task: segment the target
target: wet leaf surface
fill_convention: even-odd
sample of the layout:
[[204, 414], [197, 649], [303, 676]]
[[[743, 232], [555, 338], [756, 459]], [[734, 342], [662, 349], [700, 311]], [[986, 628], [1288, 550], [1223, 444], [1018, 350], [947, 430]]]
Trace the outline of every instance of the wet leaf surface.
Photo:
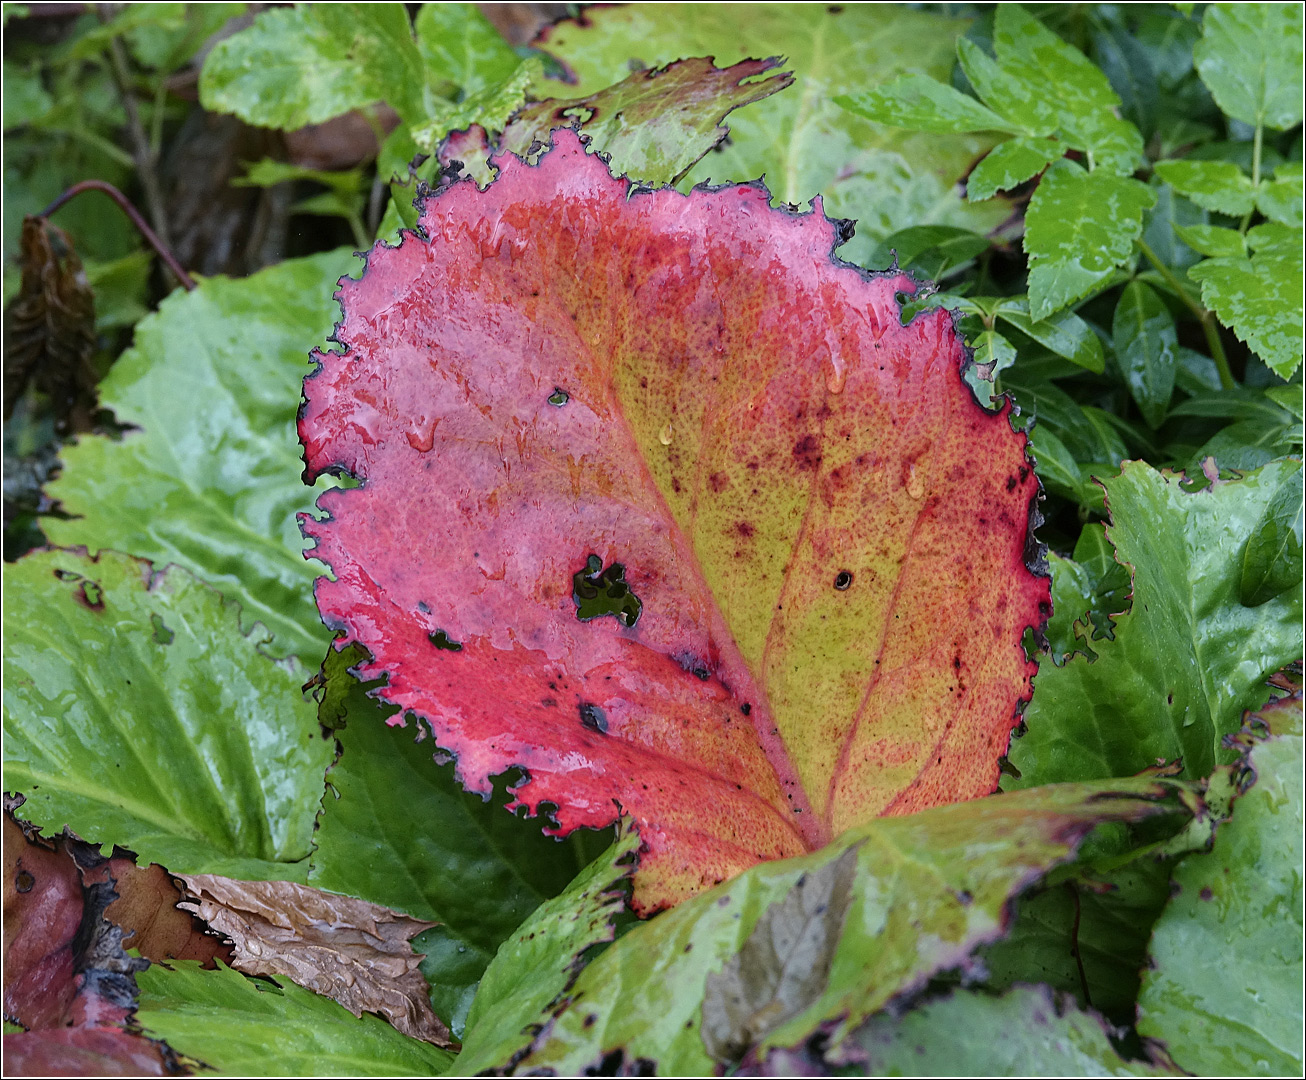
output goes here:
[[241, 881], [208, 874], [183, 876], [187, 896], [183, 906], [234, 943], [233, 968], [250, 975], [287, 976], [299, 985], [335, 1000], [358, 1017], [365, 1011], [382, 1015], [402, 1034], [446, 1048], [455, 1045], [446, 1026], [431, 1011], [426, 984], [418, 969], [420, 958], [413, 950], [409, 940], [432, 925], [376, 904], [283, 881]]
[[[633, 194], [567, 130], [534, 168], [509, 157], [489, 190], [457, 183], [425, 204], [425, 234], [373, 251], [363, 280], [342, 284], [344, 354], [319, 354], [301, 424], [310, 475], [344, 469], [363, 485], [323, 496], [327, 520], [303, 522], [337, 579], [316, 586], [325, 621], [371, 653], [360, 675], [389, 678], [380, 696], [428, 721], [468, 789], [489, 792], [489, 777], [520, 766], [530, 777], [513, 791], [531, 812], [553, 803], [557, 833], [610, 824], [620, 806], [635, 818], [649, 851], [636, 884], [640, 908], [659, 908], [764, 859], [802, 853], [858, 822], [990, 792], [1031, 670], [1019, 642], [1046, 614], [1047, 582], [1026, 568], [1027, 524], [1038, 487], [1006, 414], [983, 411], [962, 380], [963, 351], [946, 311], [924, 312], [903, 328], [895, 295], [914, 286], [902, 275], [865, 276], [829, 260], [837, 229], [822, 217], [773, 211], [759, 187]], [[619, 564], [640, 613], [580, 618], [574, 579], [596, 557], [605, 571]]]

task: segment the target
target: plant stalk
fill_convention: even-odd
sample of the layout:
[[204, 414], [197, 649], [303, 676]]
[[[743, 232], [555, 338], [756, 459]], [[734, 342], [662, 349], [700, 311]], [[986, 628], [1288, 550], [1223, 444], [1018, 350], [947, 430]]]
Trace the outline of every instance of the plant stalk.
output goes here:
[[[1252, 184], [1254, 192], [1259, 188], [1263, 142], [1263, 125], [1258, 123], [1255, 129], [1253, 144], [1252, 171]], [[1240, 225], [1240, 232], [1245, 235], [1250, 224], [1255, 208], [1253, 207], [1244, 217]]]
[[135, 167], [140, 178], [155, 231], [166, 246], [170, 246], [165, 204], [156, 168], [157, 157], [141, 120], [134, 91], [130, 83], [130, 75], [124, 50], [119, 38], [113, 38], [109, 44], [110, 68], [127, 116], [129, 133], [133, 144]]
[[1222, 388], [1228, 390], [1236, 386], [1213, 315], [1210, 311], [1192, 299], [1181, 283], [1145, 241], [1140, 237], [1135, 242], [1142, 253], [1166, 281], [1194, 315], [1201, 325], [1210, 351], [1218, 371]]

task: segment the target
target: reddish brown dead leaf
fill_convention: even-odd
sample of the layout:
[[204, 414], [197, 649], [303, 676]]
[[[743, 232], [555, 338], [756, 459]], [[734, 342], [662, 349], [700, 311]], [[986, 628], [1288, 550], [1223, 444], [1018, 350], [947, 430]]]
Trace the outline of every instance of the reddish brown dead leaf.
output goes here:
[[412, 918], [372, 903], [287, 882], [240, 881], [213, 875], [181, 876], [189, 895], [184, 906], [234, 942], [233, 968], [248, 974], [285, 976], [305, 987], [335, 1000], [357, 1016], [368, 1010], [386, 1017], [398, 1031], [442, 1047], [457, 1046], [448, 1029], [432, 1012], [425, 980], [418, 969], [421, 957], [413, 952], [409, 939], [436, 924]]
[[117, 1076], [174, 1075], [183, 1072], [163, 1045], [140, 1035], [130, 1033], [116, 1027], [69, 1027], [54, 1029], [5, 1034], [3, 1062], [5, 1076]]

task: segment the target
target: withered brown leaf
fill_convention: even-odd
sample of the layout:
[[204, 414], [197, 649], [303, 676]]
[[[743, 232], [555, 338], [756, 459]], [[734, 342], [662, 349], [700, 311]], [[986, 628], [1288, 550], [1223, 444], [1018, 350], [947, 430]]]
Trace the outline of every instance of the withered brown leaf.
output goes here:
[[398, 1031], [442, 1047], [457, 1047], [451, 1033], [430, 1008], [427, 985], [418, 968], [420, 956], [412, 951], [410, 938], [437, 924], [415, 919], [373, 903], [288, 882], [235, 880], [215, 875], [180, 876], [189, 897], [180, 907], [196, 914], [213, 929], [229, 937], [234, 944], [233, 968], [248, 974], [287, 976], [302, 986], [334, 999], [358, 1017], [364, 1010], [384, 1015]]

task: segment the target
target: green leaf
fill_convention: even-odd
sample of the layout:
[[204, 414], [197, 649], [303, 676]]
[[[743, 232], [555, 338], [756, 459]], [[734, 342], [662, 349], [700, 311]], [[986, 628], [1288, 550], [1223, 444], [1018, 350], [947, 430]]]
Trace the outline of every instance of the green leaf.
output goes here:
[[973, 344], [975, 362], [980, 365], [991, 366], [992, 373], [996, 374], [1011, 366], [1016, 360], [1016, 349], [1003, 337], [995, 331], [987, 330], [981, 332]]
[[250, 27], [217, 43], [204, 61], [199, 84], [201, 102], [208, 110], [233, 114], [252, 125], [290, 130], [324, 121], [384, 99], [408, 123], [419, 123], [426, 114], [424, 59], [418, 50], [404, 5], [395, 3], [302, 4], [262, 11]]
[[240, 631], [237, 608], [177, 566], [154, 572], [148, 563], [109, 551], [95, 560], [73, 552], [46, 549], [6, 567], [4, 727], [5, 785], [27, 795], [23, 816], [54, 833], [67, 825], [92, 843], [116, 843], [177, 873], [214, 873], [247, 879], [304, 880], [324, 774], [333, 752], [300, 690], [306, 673], [294, 662], [274, 663], [261, 653], [262, 635]]
[[[1111, 785], [1075, 785], [977, 800], [902, 817], [883, 817], [851, 831], [811, 856], [763, 864], [633, 929], [586, 968], [516, 1068], [578, 1075], [602, 1061], [669, 1075], [709, 1075], [750, 1043], [749, 1060], [765, 1061], [770, 1049], [799, 1045], [820, 1028], [832, 1049], [897, 995], [912, 991], [937, 972], [958, 967], [978, 944], [1001, 936], [1009, 898], [1071, 856], [1080, 839], [1099, 822], [1139, 820], [1165, 811], [1146, 800], [1169, 789], [1164, 783], [1133, 780]], [[768, 1002], [748, 1015], [730, 1000], [741, 980], [715, 977], [739, 958], [735, 967], [751, 1000]], [[841, 910], [839, 861], [856, 851], [846, 917]], [[710, 1056], [704, 1040], [709, 1026], [719, 1058]], [[810, 981], [805, 973], [824, 969], [829, 978]], [[469, 1073], [488, 1061], [458, 1064]]]
[[[834, 103], [837, 96], [868, 91], [910, 71], [947, 82], [954, 63], [954, 42], [967, 25], [963, 20], [892, 5], [759, 5], [743, 21], [731, 6], [705, 3], [685, 5], [637, 4], [586, 9], [584, 24], [567, 20], [546, 30], [537, 44], [564, 63], [578, 81], [565, 95], [587, 95], [625, 79], [632, 70], [656, 67], [684, 57], [712, 56], [719, 68], [750, 57], [784, 56], [796, 79], [793, 88], [735, 111], [729, 118], [730, 140], [696, 165], [682, 184], [753, 180], [763, 175], [775, 202], [801, 205], [819, 192], [827, 215], [857, 219], [857, 232], [839, 254], [864, 266], [879, 240], [914, 224], [946, 224], [985, 234], [1010, 216], [1005, 201], [969, 207], [956, 191], [956, 184], [992, 143], [990, 136], [912, 134], [862, 118]], [[558, 84], [550, 82], [536, 89], [539, 97], [558, 97]]]
[[1130, 258], [1135, 240], [1141, 235], [1143, 212], [1155, 202], [1155, 193], [1140, 181], [1107, 175], [1101, 171], [1088, 173], [1067, 159], [1051, 165], [1035, 192], [1027, 211], [1024, 247], [1030, 259], [1029, 298], [1032, 317], [1040, 321], [1088, 293]]
[[468, 1017], [468, 1034], [456, 1065], [459, 1075], [472, 1075], [523, 1057], [537, 1032], [530, 1026], [569, 993], [591, 950], [614, 940], [617, 920], [625, 906], [624, 885], [635, 868], [640, 841], [634, 829], [624, 822], [612, 847], [584, 870], [560, 896], [541, 905], [503, 945], [485, 973]]
[[1269, 219], [1296, 228], [1303, 227], [1303, 166], [1299, 163], [1290, 163], [1279, 166], [1274, 173], [1275, 179], [1271, 181], [1262, 180], [1256, 194], [1256, 207]]
[[1075, 458], [1056, 435], [1049, 428], [1035, 426], [1030, 436], [1030, 449], [1035, 461], [1035, 470], [1040, 479], [1050, 490], [1078, 504], [1083, 504], [1092, 497], [1085, 489], [1082, 474]]
[[1176, 226], [1175, 231], [1186, 244], [1203, 255], [1218, 257], [1231, 257], [1240, 258], [1246, 254], [1246, 244], [1244, 236], [1236, 229], [1205, 225]]
[[1256, 607], [1265, 603], [1302, 581], [1303, 537], [1303, 495], [1301, 477], [1285, 476], [1249, 538], [1243, 560], [1239, 599], [1245, 606]]
[[366, 1013], [356, 1018], [335, 1001], [302, 988], [287, 979], [250, 979], [220, 964], [216, 970], [203, 970], [194, 961], [170, 961], [171, 967], [154, 964], [136, 976], [141, 993], [136, 1019], [151, 1037], [165, 1040], [173, 1050], [198, 1060], [221, 1075], [250, 1076], [427, 1076], [443, 1074], [455, 1059], [450, 1052], [402, 1034], [376, 1015]]
[[1163, 1076], [1171, 1073], [1142, 1062], [1125, 1062], [1109, 1041], [1114, 1032], [1097, 1013], [1080, 1009], [1041, 986], [1020, 986], [998, 996], [963, 989], [920, 1005], [898, 1018], [888, 1011], [872, 1018], [854, 1037], [865, 1056], [865, 1076]]
[[3, 65], [3, 128], [6, 132], [32, 122], [47, 113], [54, 106], [54, 100], [44, 88], [39, 73], [35, 71], [23, 71], [14, 60], [6, 59]]
[[1206, 209], [1237, 217], [1252, 211], [1255, 199], [1255, 189], [1250, 178], [1232, 161], [1174, 160], [1157, 162], [1155, 172], [1178, 191]]
[[1183, 270], [1200, 260], [1200, 256], [1186, 243], [1180, 230], [1192, 226], [1206, 225], [1209, 220], [1209, 213], [1176, 193], [1173, 188], [1154, 177], [1150, 185], [1157, 195], [1156, 203], [1145, 216], [1143, 239], [1162, 262], [1172, 269]]
[[1162, 1040], [1177, 1065], [1198, 1075], [1296, 1075], [1302, 1073], [1302, 862], [1303, 858], [1302, 741], [1299, 725], [1296, 733], [1275, 736], [1252, 747], [1249, 759], [1256, 783], [1234, 803], [1232, 820], [1218, 827], [1211, 854], [1187, 858], [1174, 875], [1178, 891], [1157, 923], [1139, 1002], [1139, 1034]]
[[[141, 5], [156, 15], [152, 21], [143, 20], [128, 28], [124, 35], [133, 58], [143, 66], [161, 74], [174, 72], [194, 56], [229, 19], [242, 15], [247, 7], [244, 3], [186, 3]], [[176, 18], [169, 19], [159, 17], [162, 8], [176, 8]]]
[[1249, 125], [1285, 130], [1302, 121], [1303, 85], [1302, 9], [1300, 5], [1279, 3], [1227, 3], [1208, 6], [1203, 18], [1202, 37], [1193, 51], [1197, 71], [1224, 113]]
[[1027, 299], [1005, 301], [997, 311], [997, 316], [1055, 353], [1090, 371], [1100, 374], [1104, 371], [1104, 356], [1101, 341], [1089, 325], [1073, 313], [1067, 312], [1052, 315], [1047, 319], [1036, 321], [1029, 316]]
[[120, 357], [99, 387], [101, 404], [112, 410], [119, 422], [137, 427], [119, 440], [89, 434], [62, 450], [64, 472], [46, 489], [74, 519], [45, 518], [42, 525], [53, 544], [125, 550], [158, 563], [181, 564], [240, 603], [246, 628], [258, 619], [273, 633], [272, 653], [297, 655], [315, 667], [331, 639], [319, 619], [311, 594], [312, 581], [325, 571], [319, 562], [306, 562], [294, 514], [312, 509], [314, 496], [330, 483], [307, 489], [301, 481], [302, 459], [294, 425], [302, 378], [310, 371], [307, 350], [328, 335], [339, 310], [330, 293], [355, 260], [343, 250], [282, 263], [243, 280], [207, 279], [193, 293], [175, 292], [137, 326], [134, 346]]
[[1282, 408], [1288, 411], [1298, 420], [1302, 420], [1306, 409], [1306, 404], [1303, 400], [1303, 386], [1299, 383], [1292, 386], [1285, 386], [1269, 387], [1263, 393]]
[[1007, 140], [983, 158], [967, 178], [967, 197], [973, 201], [987, 200], [1000, 191], [1008, 190], [1035, 177], [1050, 164], [1064, 156], [1068, 144], [1056, 139], [1026, 137]]
[[1088, 655], [1093, 652], [1087, 641], [1092, 627], [1085, 627], [1095, 599], [1092, 582], [1088, 573], [1074, 561], [1049, 552], [1048, 561], [1052, 577], [1051, 597], [1052, 613], [1044, 630], [1053, 663], [1060, 664], [1072, 653], [1078, 650]]
[[1118, 560], [1132, 568], [1132, 608], [1115, 620], [1115, 640], [1095, 642], [1096, 661], [1075, 656], [1062, 667], [1043, 664], [1035, 680], [1035, 694], [1024, 715], [1028, 733], [1013, 742], [1009, 756], [1023, 777], [1003, 785], [1023, 787], [1090, 777], [1130, 775], [1163, 760], [1183, 759], [1185, 776], [1206, 777], [1221, 757], [1221, 739], [1239, 729], [1243, 710], [1263, 699], [1262, 680], [1300, 656], [1301, 597], [1287, 592], [1254, 609], [1238, 602], [1244, 547], [1286, 477], [1300, 484], [1301, 463], [1282, 460], [1246, 477], [1198, 491], [1185, 491], [1179, 474], [1160, 473], [1141, 462], [1126, 462], [1120, 477], [1104, 480], [1112, 523], [1107, 530]]
[[1163, 301], [1148, 285], [1136, 280], [1126, 286], [1116, 306], [1113, 322], [1113, 335], [1117, 362], [1130, 392], [1150, 427], [1156, 429], [1164, 422], [1173, 390], [1178, 354], [1178, 339], [1173, 317]]
[[995, 60], [970, 38], [964, 37], [957, 40], [957, 57], [963, 72], [980, 97], [1025, 134], [1035, 137], [1051, 137], [1060, 125], [1061, 113], [1047, 98], [1038, 82], [1030, 77], [1026, 68], [1017, 62], [1009, 67]]
[[[611, 834], [577, 833], [565, 843], [542, 835], [540, 822], [523, 820], [505, 812], [502, 788], [489, 801], [461, 789], [452, 762], [436, 765], [440, 755], [431, 737], [416, 741], [413, 720], [405, 727], [388, 727], [385, 721], [392, 709], [380, 707], [344, 669], [353, 653], [330, 652], [327, 659], [323, 720], [335, 729], [341, 752], [327, 777], [331, 790], [324, 798], [308, 880], [314, 887], [361, 898], [440, 925], [417, 938], [414, 948], [427, 955], [421, 969], [432, 986], [432, 1004], [460, 1036], [475, 987], [500, 944], [541, 902], [560, 893], [588, 861], [589, 848], [606, 846]], [[396, 828], [397, 822], [420, 822], [420, 828]]]
[[1071, 652], [1080, 651], [1091, 657], [1095, 654], [1088, 638], [1109, 640], [1114, 637], [1114, 616], [1128, 610], [1130, 578], [1126, 569], [1115, 561], [1114, 552], [1106, 538], [1102, 523], [1090, 522], [1084, 526], [1071, 559], [1065, 559], [1050, 552], [1048, 557], [1052, 576], [1053, 613], [1045, 630], [1054, 663], [1060, 664]]
[[901, 230], [882, 240], [866, 262], [873, 269], [886, 269], [896, 261], [899, 268], [936, 280], [964, 266], [989, 247], [989, 240], [966, 229], [943, 225], [920, 225]]
[[465, 98], [507, 80], [517, 69], [521, 59], [473, 3], [423, 3], [415, 21], [417, 45], [426, 69], [427, 80], [441, 90], [461, 90]]
[[1256, 253], [1250, 258], [1218, 258], [1206, 260], [1190, 268], [1187, 275], [1201, 284], [1202, 301], [1281, 378], [1288, 379], [1301, 363], [1303, 347], [1302, 315], [1300, 301], [1303, 286], [1302, 231], [1276, 224], [1258, 226], [1250, 231], [1246, 240]]
[[838, 96], [834, 100], [837, 105], [867, 119], [886, 125], [939, 134], [955, 134], [990, 131], [1023, 134], [1023, 128], [1010, 123], [976, 100], [937, 80], [917, 73], [908, 73], [876, 88]]
[[429, 117], [422, 123], [412, 126], [409, 133], [416, 150], [429, 153], [434, 151], [438, 144], [450, 131], [467, 128], [476, 123], [488, 131], [501, 129], [524, 104], [530, 86], [542, 77], [543, 65], [537, 57], [522, 61], [503, 81], [489, 85], [453, 104], [441, 104], [431, 109]]
[[1214, 458], [1219, 468], [1243, 471], [1251, 471], [1291, 452], [1300, 450], [1302, 426], [1283, 423], [1267, 423], [1262, 419], [1239, 421], [1221, 429], [1193, 454], [1187, 467], [1195, 474], [1208, 457]]

